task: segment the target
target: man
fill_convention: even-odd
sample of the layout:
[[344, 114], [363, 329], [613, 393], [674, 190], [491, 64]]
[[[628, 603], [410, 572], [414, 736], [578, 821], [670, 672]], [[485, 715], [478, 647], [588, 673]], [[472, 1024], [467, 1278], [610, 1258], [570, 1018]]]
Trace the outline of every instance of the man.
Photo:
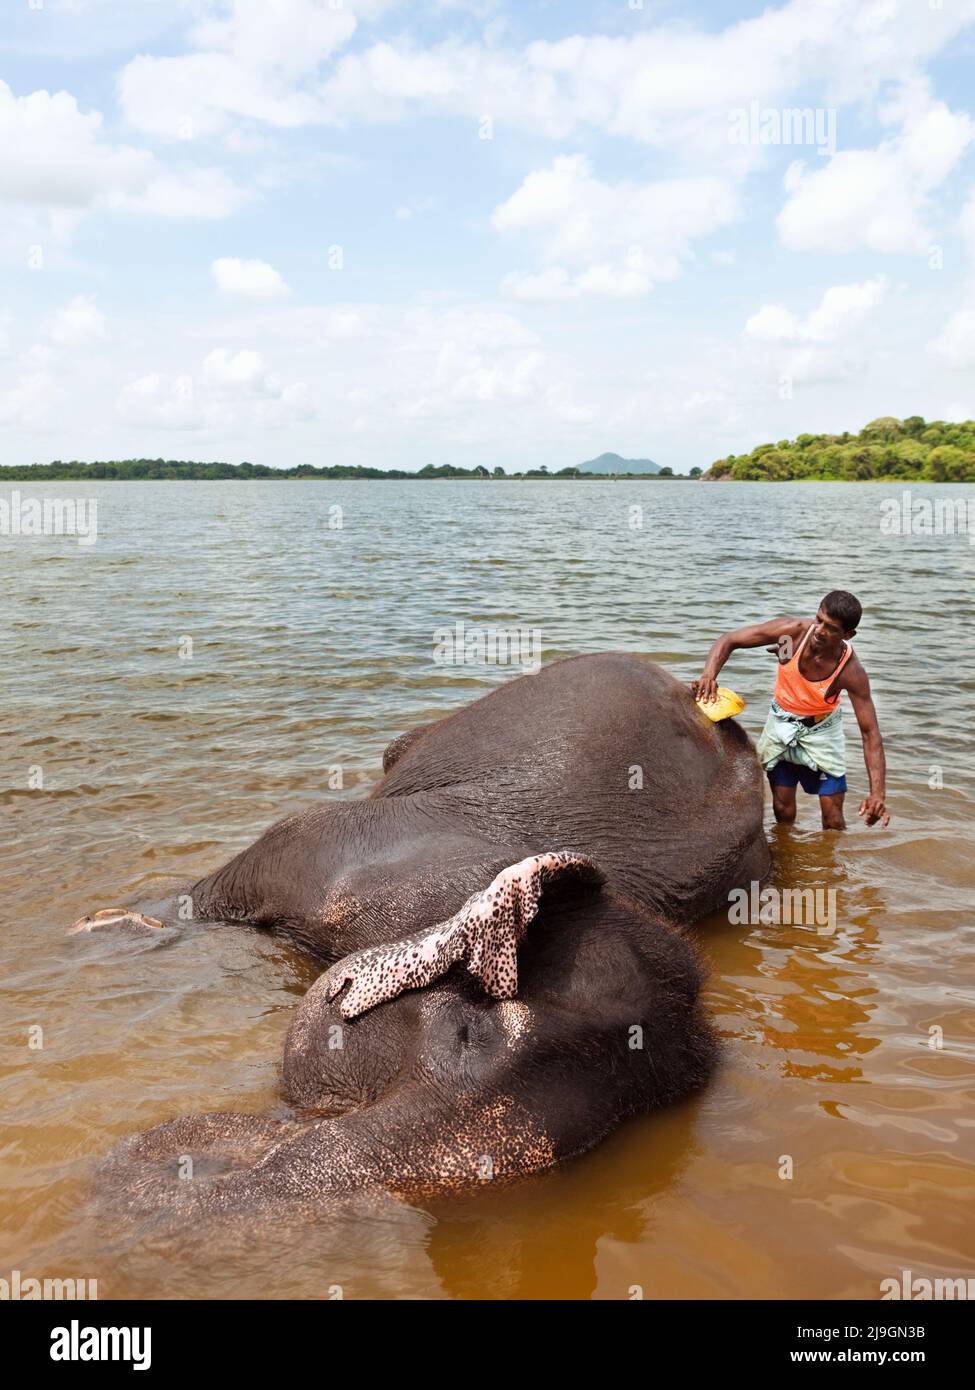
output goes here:
[[847, 690], [861, 731], [870, 791], [858, 809], [868, 825], [889, 824], [890, 816], [885, 804], [885, 755], [867, 675], [850, 644], [862, 615], [862, 606], [852, 594], [837, 590], [825, 595], [814, 620], [781, 617], [735, 630], [718, 638], [710, 650], [700, 679], [690, 684], [697, 699], [707, 702], [717, 699], [717, 677], [733, 650], [775, 643], [766, 649], [779, 657], [774, 698], [756, 750], [771, 784], [775, 819], [782, 823], [792, 823], [796, 816], [796, 785], [801, 784], [806, 792], [819, 794], [823, 829], [844, 830], [843, 804], [846, 791], [845, 752], [840, 697]]

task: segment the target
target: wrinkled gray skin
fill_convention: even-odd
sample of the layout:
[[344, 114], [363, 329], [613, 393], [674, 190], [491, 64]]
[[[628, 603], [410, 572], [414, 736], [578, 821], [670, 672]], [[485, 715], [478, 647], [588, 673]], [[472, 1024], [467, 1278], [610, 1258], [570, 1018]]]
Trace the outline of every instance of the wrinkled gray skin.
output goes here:
[[[762, 823], [762, 778], [751, 743], [734, 720], [713, 724], [698, 711], [689, 692], [661, 668], [626, 654], [601, 654], [567, 659], [505, 684], [462, 710], [396, 738], [384, 756], [385, 777], [366, 800], [317, 805], [278, 823], [227, 865], [188, 888], [196, 918], [244, 923], [279, 933], [326, 964], [444, 921], [509, 865], [537, 853], [571, 850], [590, 857], [603, 882], [569, 874], [547, 886], [518, 951], [518, 997], [496, 1001], [458, 964], [426, 988], [412, 989], [346, 1022], [322, 975], [297, 1007], [285, 1048], [283, 1081], [293, 1120], [221, 1114], [185, 1117], [129, 1139], [113, 1152], [108, 1172], [130, 1206], [236, 1210], [251, 1200], [307, 1201], [374, 1185], [409, 1194], [450, 1190], [536, 1172], [590, 1148], [625, 1117], [674, 1101], [705, 1082], [714, 1061], [714, 1040], [698, 1003], [701, 972], [680, 927], [726, 904], [728, 891], [764, 877], [770, 861]], [[178, 924], [172, 903], [143, 905], [156, 919]], [[150, 930], [134, 910], [105, 927]], [[194, 1182], [177, 1179], [177, 1160], [194, 1158]]]

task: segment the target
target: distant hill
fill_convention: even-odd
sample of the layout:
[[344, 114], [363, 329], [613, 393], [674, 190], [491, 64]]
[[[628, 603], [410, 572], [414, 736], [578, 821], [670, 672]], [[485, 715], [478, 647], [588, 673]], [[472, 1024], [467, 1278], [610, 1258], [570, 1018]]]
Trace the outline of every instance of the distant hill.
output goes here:
[[656, 474], [661, 471], [660, 465], [649, 459], [626, 459], [615, 453], [606, 452], [594, 459], [578, 465], [581, 472], [602, 474], [625, 473], [649, 473]]

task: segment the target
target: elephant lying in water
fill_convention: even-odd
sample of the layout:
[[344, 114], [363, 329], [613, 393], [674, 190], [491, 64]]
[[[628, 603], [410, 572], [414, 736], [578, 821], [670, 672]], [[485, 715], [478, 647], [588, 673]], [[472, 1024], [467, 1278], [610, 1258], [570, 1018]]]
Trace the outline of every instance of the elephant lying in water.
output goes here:
[[[396, 739], [384, 754], [384, 777], [367, 799], [316, 805], [279, 823], [221, 869], [185, 889], [195, 918], [244, 923], [278, 932], [328, 965], [295, 1010], [284, 1052], [284, 1088], [294, 1120], [227, 1113], [185, 1117], [126, 1140], [110, 1161], [131, 1200], [177, 1201], [230, 1210], [251, 1198], [307, 1199], [376, 1185], [407, 1194], [444, 1191], [540, 1171], [590, 1148], [624, 1118], [676, 1100], [707, 1080], [715, 1055], [714, 1039], [699, 1004], [700, 970], [680, 927], [725, 904], [729, 891], [764, 877], [770, 859], [763, 831], [762, 776], [747, 736], [732, 720], [714, 725], [697, 711], [689, 691], [661, 669], [633, 656], [610, 653], [570, 658], [500, 686], [472, 704]], [[177, 921], [177, 899], [141, 910], [110, 909], [81, 920], [78, 930], [124, 927], [153, 932]], [[198, 1181], [178, 1182], [177, 1161], [194, 1156]]]

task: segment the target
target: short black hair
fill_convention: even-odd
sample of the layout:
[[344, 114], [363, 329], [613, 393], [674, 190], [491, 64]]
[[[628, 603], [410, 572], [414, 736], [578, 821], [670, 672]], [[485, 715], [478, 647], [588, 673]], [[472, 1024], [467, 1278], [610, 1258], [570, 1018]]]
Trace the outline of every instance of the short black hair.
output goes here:
[[821, 602], [821, 608], [831, 617], [841, 622], [844, 631], [851, 632], [858, 628], [862, 615], [862, 606], [858, 599], [850, 592], [838, 590], [828, 592]]

